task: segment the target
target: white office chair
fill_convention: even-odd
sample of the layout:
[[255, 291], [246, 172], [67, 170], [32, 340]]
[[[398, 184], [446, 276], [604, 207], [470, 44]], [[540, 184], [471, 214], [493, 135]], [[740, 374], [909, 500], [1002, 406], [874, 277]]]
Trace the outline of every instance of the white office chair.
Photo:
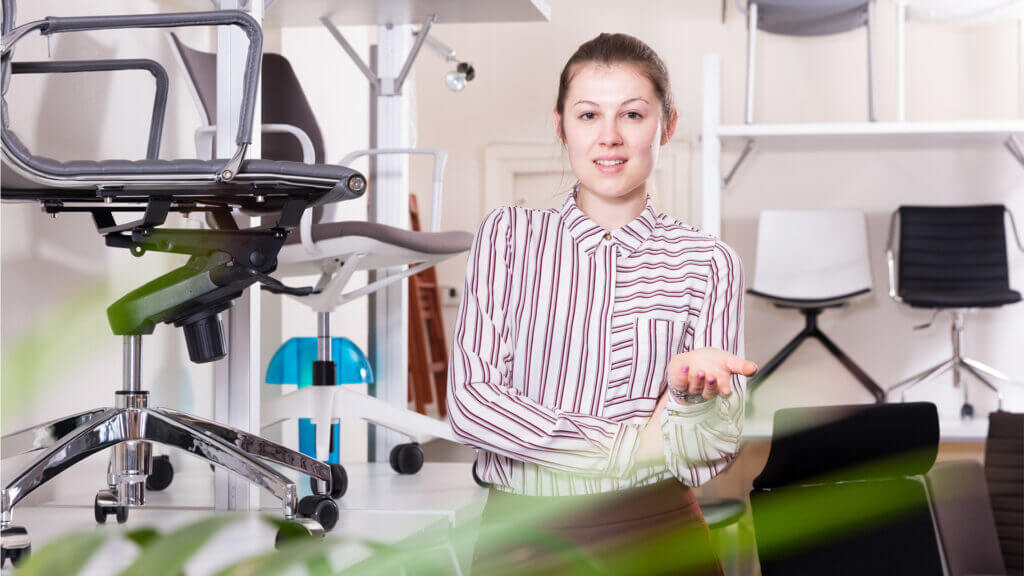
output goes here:
[[737, 8], [747, 15], [748, 36], [747, 55], [747, 82], [745, 122], [750, 125], [754, 119], [754, 98], [756, 47], [756, 33], [758, 29], [774, 34], [803, 37], [829, 35], [845, 32], [862, 26], [866, 27], [867, 35], [869, 105], [869, 120], [877, 120], [872, 39], [872, 27], [874, 0], [736, 0]]
[[1020, 34], [1024, 34], [1024, 0], [896, 0], [896, 36], [898, 120], [903, 121], [906, 116], [906, 65], [907, 61], [905, 35], [907, 20], [914, 20], [936, 22], [954, 22], [968, 25], [985, 23], [1001, 19], [1015, 19], [1021, 22]]
[[758, 234], [758, 250], [753, 284], [748, 293], [766, 299], [777, 307], [797, 309], [806, 317], [805, 328], [768, 362], [764, 364], [756, 377], [748, 382], [748, 398], [752, 399], [754, 392], [805, 339], [814, 338], [820, 341], [830, 353], [840, 361], [875, 398], [878, 403], [884, 402], [885, 392], [817, 327], [817, 318], [824, 309], [844, 306], [856, 297], [869, 293], [872, 285], [865, 218], [862, 212], [850, 210], [799, 211], [769, 210], [761, 213]]

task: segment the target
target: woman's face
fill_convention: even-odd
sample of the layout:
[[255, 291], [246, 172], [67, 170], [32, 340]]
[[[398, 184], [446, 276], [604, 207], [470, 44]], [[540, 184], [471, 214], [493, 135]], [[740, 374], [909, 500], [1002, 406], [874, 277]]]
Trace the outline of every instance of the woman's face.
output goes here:
[[564, 105], [564, 119], [555, 111], [556, 126], [562, 121], [564, 139], [572, 169], [584, 189], [608, 200], [620, 199], [641, 192], [656, 163], [660, 146], [669, 140], [675, 127], [675, 112], [664, 130], [661, 103], [649, 78], [636, 66], [626, 63], [609, 65], [587, 63], [580, 66], [571, 80]]

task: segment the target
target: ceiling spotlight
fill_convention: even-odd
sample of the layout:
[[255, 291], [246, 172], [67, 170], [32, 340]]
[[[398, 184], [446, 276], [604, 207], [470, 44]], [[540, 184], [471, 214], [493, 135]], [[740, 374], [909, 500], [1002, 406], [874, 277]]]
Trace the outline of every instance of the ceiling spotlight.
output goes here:
[[475, 70], [471, 64], [464, 62], [458, 64], [456, 70], [446, 74], [445, 79], [445, 83], [449, 89], [455, 92], [461, 92], [465, 87], [466, 82], [471, 81], [475, 78]]

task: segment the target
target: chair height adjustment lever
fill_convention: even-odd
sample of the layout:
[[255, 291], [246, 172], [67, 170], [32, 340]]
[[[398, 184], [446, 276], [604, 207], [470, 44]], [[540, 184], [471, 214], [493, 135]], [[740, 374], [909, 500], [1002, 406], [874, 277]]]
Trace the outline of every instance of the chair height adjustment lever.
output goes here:
[[936, 309], [927, 323], [913, 326], [913, 330], [920, 330], [929, 328], [934, 322], [937, 316], [941, 309]]

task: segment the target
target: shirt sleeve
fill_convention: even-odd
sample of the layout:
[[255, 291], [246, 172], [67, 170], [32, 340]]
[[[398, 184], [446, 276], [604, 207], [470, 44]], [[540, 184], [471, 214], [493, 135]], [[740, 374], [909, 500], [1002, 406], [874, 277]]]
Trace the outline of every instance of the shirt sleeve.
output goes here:
[[468, 259], [464, 290], [453, 335], [449, 364], [447, 407], [453, 434], [460, 442], [507, 457], [577, 474], [620, 477], [629, 471], [638, 445], [640, 427], [596, 416], [550, 409], [517, 392], [509, 385], [513, 354], [509, 316], [513, 278], [509, 265], [513, 243], [513, 208], [502, 208], [489, 213], [477, 231]]
[[[710, 401], [694, 405], [684, 405], [669, 399], [661, 421], [667, 468], [684, 484], [695, 487], [703, 484], [723, 471], [735, 459], [742, 429], [745, 394], [745, 377], [733, 374], [732, 379], [733, 393], [728, 396], [717, 396]], [[744, 278], [741, 261], [731, 248], [720, 242], [715, 242], [709, 262], [708, 283], [699, 317], [684, 346], [685, 351], [707, 347], [718, 348], [743, 357], [743, 333], [742, 302]]]

